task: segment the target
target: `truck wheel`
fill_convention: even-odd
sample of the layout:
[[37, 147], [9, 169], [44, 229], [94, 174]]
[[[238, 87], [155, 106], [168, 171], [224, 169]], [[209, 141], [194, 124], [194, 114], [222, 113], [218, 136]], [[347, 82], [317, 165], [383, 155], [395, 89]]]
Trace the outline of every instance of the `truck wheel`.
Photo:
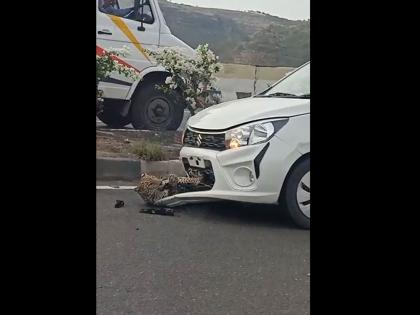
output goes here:
[[126, 118], [119, 113], [117, 104], [115, 104], [110, 100], [106, 100], [105, 98], [103, 105], [103, 111], [97, 114], [97, 117], [104, 123], [108, 126], [112, 128], [116, 128], [117, 129], [122, 128], [127, 125], [131, 122], [128, 114]]
[[133, 103], [131, 107], [131, 120], [134, 128], [138, 129], [161, 130], [176, 130], [180, 125], [182, 121], [184, 112], [180, 95], [174, 91], [167, 93], [155, 88], [156, 83], [152, 82], [143, 86], [136, 95]]

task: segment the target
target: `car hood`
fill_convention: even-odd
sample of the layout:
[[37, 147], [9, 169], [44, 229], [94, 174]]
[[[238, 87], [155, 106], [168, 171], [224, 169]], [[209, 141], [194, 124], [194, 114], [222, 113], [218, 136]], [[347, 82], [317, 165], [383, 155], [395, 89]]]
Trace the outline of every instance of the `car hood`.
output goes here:
[[190, 118], [188, 122], [188, 126], [199, 129], [214, 130], [218, 130], [225, 129], [252, 121], [280, 117], [288, 117], [310, 113], [310, 99], [304, 99], [283, 98], [275, 97], [270, 98], [262, 97], [252, 97], [239, 100], [231, 101], [215, 105], [198, 113]]

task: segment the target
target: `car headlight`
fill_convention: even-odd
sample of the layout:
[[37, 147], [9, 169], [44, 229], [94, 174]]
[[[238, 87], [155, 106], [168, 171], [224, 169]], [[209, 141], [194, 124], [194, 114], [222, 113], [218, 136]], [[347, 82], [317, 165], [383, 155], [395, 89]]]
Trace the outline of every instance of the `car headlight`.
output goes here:
[[243, 146], [261, 143], [267, 141], [281, 128], [287, 123], [288, 119], [280, 119], [282, 120], [269, 121], [253, 123], [237, 127], [226, 132], [225, 137], [225, 144], [227, 149], [232, 149], [237, 148]]

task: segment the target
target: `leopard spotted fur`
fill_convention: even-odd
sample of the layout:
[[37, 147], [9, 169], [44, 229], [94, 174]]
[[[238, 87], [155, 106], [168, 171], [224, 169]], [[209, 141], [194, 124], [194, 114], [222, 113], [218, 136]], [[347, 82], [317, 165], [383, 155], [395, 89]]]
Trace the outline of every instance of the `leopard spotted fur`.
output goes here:
[[167, 178], [159, 178], [155, 176], [146, 174], [141, 174], [141, 176], [139, 184], [135, 190], [147, 203], [154, 204], [159, 200], [177, 194], [178, 192], [179, 185], [191, 185], [195, 186], [199, 185], [201, 181], [201, 177], [179, 177], [171, 173]]

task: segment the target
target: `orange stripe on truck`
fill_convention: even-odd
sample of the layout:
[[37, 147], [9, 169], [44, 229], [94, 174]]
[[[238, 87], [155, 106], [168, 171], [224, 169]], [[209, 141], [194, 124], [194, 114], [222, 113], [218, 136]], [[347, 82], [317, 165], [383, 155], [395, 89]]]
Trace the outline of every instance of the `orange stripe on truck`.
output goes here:
[[110, 15], [108, 15], [114, 23], [126, 36], [135, 46], [143, 55], [150, 63], [151, 61], [145, 50], [135, 36], [121, 18], [116, 16]]

